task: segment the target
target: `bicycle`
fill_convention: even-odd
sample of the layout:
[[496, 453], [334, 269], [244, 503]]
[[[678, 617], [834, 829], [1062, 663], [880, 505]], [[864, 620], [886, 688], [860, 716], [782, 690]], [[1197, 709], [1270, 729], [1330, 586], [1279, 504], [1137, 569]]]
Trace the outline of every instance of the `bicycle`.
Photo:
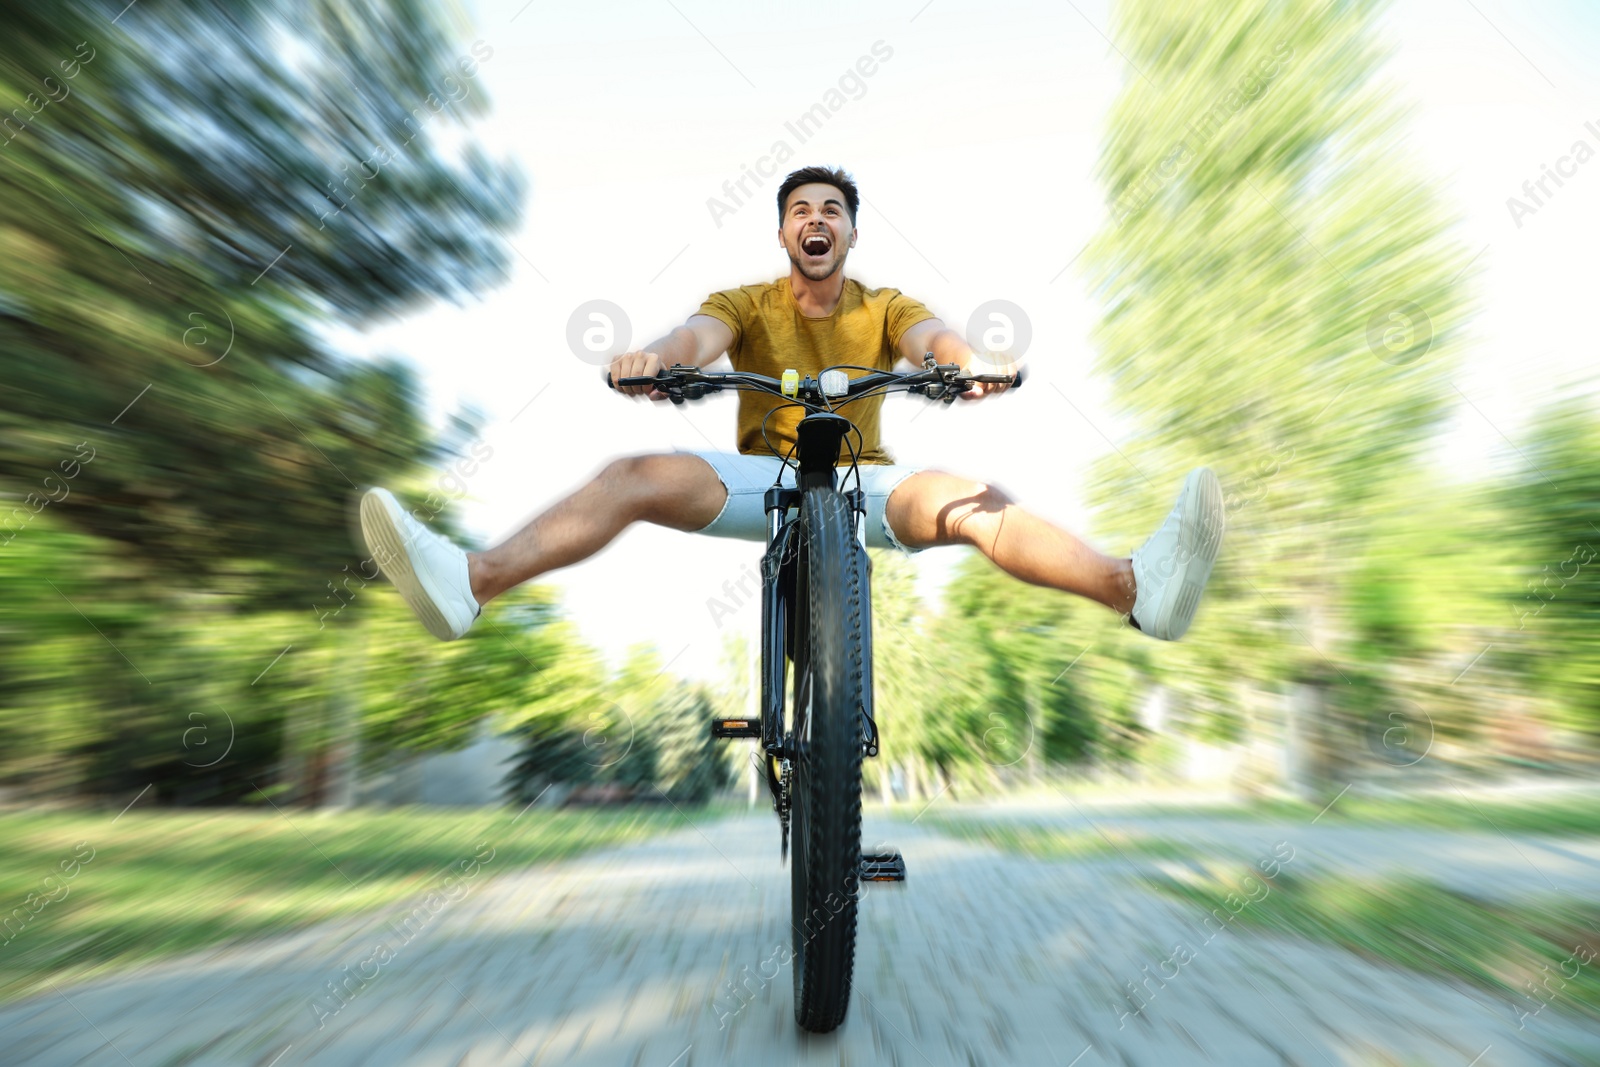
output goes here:
[[[838, 409], [864, 398], [903, 389], [949, 405], [973, 383], [1021, 384], [1022, 375], [969, 375], [927, 353], [921, 371], [897, 372], [842, 365], [825, 369], [815, 378], [787, 371], [782, 379], [742, 372], [709, 372], [679, 364], [651, 376], [624, 377], [611, 386], [652, 386], [677, 405], [728, 389], [769, 393], [805, 410], [785, 464], [797, 466], [796, 487], [783, 487], [782, 476], [766, 491], [767, 547], [762, 558], [761, 712], [757, 720], [722, 718], [712, 721], [714, 738], [758, 738], [765, 755], [765, 774], [781, 829], [781, 854], [787, 859], [792, 821], [796, 848], [790, 861], [795, 1017], [801, 1029], [830, 1032], [845, 1019], [852, 977], [860, 881], [905, 881], [906, 867], [900, 853], [861, 853], [861, 760], [878, 754], [878, 733], [873, 715], [869, 560], [864, 545], [865, 497], [860, 486], [858, 454], [849, 437], [860, 432]], [[837, 477], [845, 448], [852, 456], [842, 484]], [[846, 368], [870, 371], [852, 380]], [[840, 490], [854, 474], [857, 488]]]

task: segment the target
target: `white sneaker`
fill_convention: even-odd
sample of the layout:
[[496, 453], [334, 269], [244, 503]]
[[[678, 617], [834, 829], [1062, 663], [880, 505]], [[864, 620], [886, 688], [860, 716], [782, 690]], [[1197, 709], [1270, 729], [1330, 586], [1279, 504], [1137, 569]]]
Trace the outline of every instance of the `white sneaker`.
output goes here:
[[1225, 526], [1225, 512], [1219, 480], [1210, 468], [1197, 468], [1187, 476], [1177, 500], [1161, 527], [1131, 556], [1136, 588], [1136, 601], [1129, 618], [1134, 627], [1160, 640], [1178, 640], [1188, 630], [1219, 551]]
[[380, 487], [366, 491], [360, 505], [361, 528], [371, 557], [430, 633], [442, 640], [455, 640], [466, 633], [481, 610], [471, 590], [466, 553], [447, 539], [435, 533], [406, 512], [391, 492]]

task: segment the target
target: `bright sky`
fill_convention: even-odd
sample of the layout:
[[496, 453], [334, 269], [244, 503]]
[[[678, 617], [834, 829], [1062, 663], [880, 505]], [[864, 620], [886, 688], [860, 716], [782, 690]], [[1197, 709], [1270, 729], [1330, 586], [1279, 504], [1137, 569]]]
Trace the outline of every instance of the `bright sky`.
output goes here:
[[[567, 346], [568, 319], [581, 303], [603, 298], [626, 311], [636, 348], [681, 323], [710, 291], [785, 275], [788, 264], [776, 242], [775, 176], [730, 215], [715, 221], [706, 204], [783, 139], [796, 151], [782, 172], [810, 162], [841, 164], [855, 175], [864, 197], [849, 276], [906, 291], [960, 330], [979, 303], [1005, 298], [1031, 318], [1030, 387], [989, 402], [930, 410], [906, 397], [884, 404], [885, 440], [901, 461], [987, 478], [1042, 515], [1080, 530], [1092, 521], [1081, 502], [1082, 471], [1119, 436], [1087, 342], [1097, 311], [1069, 262], [1106, 220], [1105, 196], [1093, 178], [1106, 114], [1126, 67], [1101, 33], [1111, 29], [1107, 0], [1077, 0], [1073, 6], [1007, 0], [759, 5], [711, 0], [647, 0], [599, 5], [480, 0], [474, 35], [494, 50], [475, 80], [491, 94], [495, 111], [476, 131], [493, 153], [518, 159], [532, 186], [508, 284], [470, 307], [440, 309], [335, 342], [353, 352], [403, 354], [421, 367], [436, 415], [468, 402], [490, 414], [484, 437], [495, 453], [470, 479], [462, 510], [469, 528], [486, 542], [503, 537], [616, 455], [679, 448], [733, 448], [734, 401], [726, 396], [684, 408], [619, 400]], [[1417, 163], [1438, 176], [1481, 272], [1485, 306], [1471, 358], [1456, 384], [1468, 399], [1442, 445], [1450, 469], [1470, 474], [1509, 470], [1514, 457], [1500, 433], [1516, 438], [1539, 405], [1576, 386], [1595, 365], [1593, 239], [1600, 229], [1600, 158], [1588, 163], [1518, 229], [1505, 202], [1583, 138], [1600, 151], [1600, 88], [1593, 62], [1600, 17], [1581, 0], [1400, 0], [1384, 30], [1399, 51], [1388, 73], [1416, 106], [1412, 143]], [[542, 580], [558, 586], [587, 638], [615, 657], [631, 642], [653, 641], [684, 675], [712, 676], [724, 632], [757, 633], [755, 605], [715, 622], [706, 601], [757, 561], [761, 546], [637, 526], [595, 559]], [[846, 103], [803, 143], [785, 126], [818, 102], [877, 45], [874, 74], [846, 84]], [[924, 589], [935, 590], [964, 550], [940, 549], [920, 556]]]

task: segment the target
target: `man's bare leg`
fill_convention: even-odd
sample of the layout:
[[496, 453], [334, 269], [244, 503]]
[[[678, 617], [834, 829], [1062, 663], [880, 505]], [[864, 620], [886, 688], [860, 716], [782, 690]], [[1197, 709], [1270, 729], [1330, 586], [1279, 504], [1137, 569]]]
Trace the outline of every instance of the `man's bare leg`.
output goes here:
[[728, 492], [706, 460], [685, 452], [624, 457], [611, 462], [587, 483], [531, 520], [509, 539], [482, 553], [468, 553], [468, 567], [473, 595], [480, 605], [513, 587], [549, 571], [584, 560], [608, 544], [629, 525], [638, 520], [685, 531], [699, 530], [714, 520], [721, 511]]
[[972, 545], [1003, 570], [1022, 581], [1088, 597], [1126, 616], [1135, 603], [1135, 583], [1130, 559], [1102, 555], [1069, 532], [1021, 508], [996, 486], [930, 469], [905, 478], [892, 492], [885, 507], [887, 520], [902, 544], [915, 548], [962, 544]]

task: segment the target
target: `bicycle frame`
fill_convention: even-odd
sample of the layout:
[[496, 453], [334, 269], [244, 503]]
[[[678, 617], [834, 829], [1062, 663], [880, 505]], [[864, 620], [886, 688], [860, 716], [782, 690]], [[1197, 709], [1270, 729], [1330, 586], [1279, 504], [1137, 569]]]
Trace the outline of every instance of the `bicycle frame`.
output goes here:
[[[767, 548], [762, 558], [762, 643], [760, 739], [766, 758], [765, 772], [787, 843], [789, 805], [787, 768], [795, 754], [786, 748], [785, 726], [787, 663], [797, 662], [796, 619], [810, 606], [801, 602], [800, 555], [798, 513], [806, 491], [820, 487], [838, 489], [838, 458], [854, 425], [832, 408], [900, 386], [947, 405], [974, 382], [1021, 385], [1023, 375], [967, 374], [956, 364], [939, 364], [929, 351], [919, 372], [873, 371], [851, 380], [842, 394], [828, 392], [821, 377], [782, 381], [750, 372], [708, 373], [695, 366], [676, 365], [653, 376], [628, 376], [607, 385], [629, 387], [648, 386], [659, 389], [676, 405], [728, 388], [758, 391], [790, 399], [809, 411], [797, 426], [795, 452], [799, 455], [795, 489], [776, 484], [766, 491]], [[844, 493], [855, 519], [858, 565], [863, 569], [863, 645], [865, 680], [862, 708], [864, 756], [878, 755], [878, 734], [872, 714], [870, 564], [865, 548], [865, 497], [859, 485]], [[775, 763], [784, 764], [781, 780], [775, 770]]]

